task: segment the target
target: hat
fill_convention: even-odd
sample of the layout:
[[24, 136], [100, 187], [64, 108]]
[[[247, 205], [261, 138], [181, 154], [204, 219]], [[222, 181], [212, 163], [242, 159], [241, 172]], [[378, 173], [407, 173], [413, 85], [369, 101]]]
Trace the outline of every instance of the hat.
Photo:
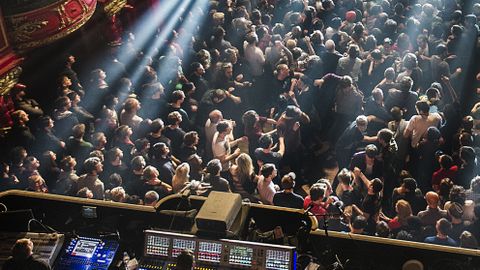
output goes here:
[[356, 19], [356, 15], [355, 11], [348, 11], [347, 13], [346, 11], [345, 17], [348, 22], [354, 22]]

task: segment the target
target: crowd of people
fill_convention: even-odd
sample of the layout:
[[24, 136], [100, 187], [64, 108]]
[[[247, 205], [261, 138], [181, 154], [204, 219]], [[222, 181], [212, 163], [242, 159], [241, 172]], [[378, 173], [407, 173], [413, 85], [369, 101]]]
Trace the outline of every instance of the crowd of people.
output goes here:
[[[186, 46], [178, 44], [183, 29], [175, 29], [161, 47], [153, 53], [136, 43], [135, 33], [129, 33], [121, 46], [112, 48], [108, 53], [108, 63], [91, 71], [87, 80], [77, 74], [75, 55], [66, 55], [58, 77], [57, 97], [50, 112], [28, 95], [28, 86], [17, 84], [10, 94], [14, 109], [11, 114], [12, 128], [4, 138], [10, 153], [0, 166], [0, 190], [17, 189], [136, 204], [153, 205], [161, 198], [196, 186], [198, 194], [208, 196], [210, 191], [237, 192], [245, 201], [286, 207], [307, 209], [319, 219], [342, 215], [342, 221], [331, 223], [331, 229], [400, 239], [478, 249], [480, 237], [480, 168], [479, 160], [480, 91], [478, 75], [473, 86], [466, 84], [479, 33], [480, 1], [439, 0], [435, 1], [409, 0], [362, 1], [358, 0], [318, 1], [304, 0], [250, 1], [211, 1], [208, 10], [193, 10], [178, 20], [186, 22], [206, 17]], [[323, 168], [334, 167], [337, 175], [328, 178]], [[195, 179], [203, 184], [192, 185]]]

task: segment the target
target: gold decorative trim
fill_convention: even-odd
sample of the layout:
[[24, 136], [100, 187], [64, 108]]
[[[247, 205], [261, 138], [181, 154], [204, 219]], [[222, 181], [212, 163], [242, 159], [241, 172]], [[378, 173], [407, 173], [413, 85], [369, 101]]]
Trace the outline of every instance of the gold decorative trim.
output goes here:
[[155, 213], [157, 211], [151, 206], [147, 206], [116, 202], [82, 198], [76, 197], [45, 193], [36, 192], [19, 190], [7, 190], [9, 191], [0, 192], [0, 198], [8, 196], [18, 196], [49, 200], [70, 203], [86, 205], [90, 205], [123, 209], [145, 212], [151, 213]]
[[69, 20], [68, 16], [64, 16], [62, 15], [66, 14], [65, 7], [65, 5], [63, 4], [55, 10], [58, 14], [61, 19], [61, 27], [60, 25], [59, 29], [62, 29], [66, 27], [68, 22], [69, 24], [70, 22], [70, 18]]
[[[155, 208], [156, 209], [158, 209], [161, 205], [167, 201], [172, 200], [178, 198], [182, 198], [183, 196], [182, 194], [176, 193], [177, 194], [173, 194], [166, 196], [162, 198], [156, 203]], [[192, 195], [188, 198], [201, 201], [206, 201], [207, 198], [202, 196]]]
[[[385, 238], [373, 236], [364, 235], [333, 231], [329, 231], [328, 234], [329, 237], [364, 241], [369, 242], [381, 244], [391, 245], [405, 247], [427, 250], [438, 251], [479, 257], [480, 255], [480, 250], [469, 249], [456, 247], [443, 246], [431, 244], [409, 241], [394, 239]], [[311, 232], [310, 235], [318, 235], [325, 236], [325, 232], [320, 229]]]
[[41, 21], [39, 20], [23, 22], [22, 19], [14, 19], [16, 20], [12, 20], [14, 30], [12, 33], [13, 38], [15, 43], [19, 43], [24, 42], [31, 39], [31, 34], [35, 32], [48, 25], [48, 21]]
[[91, 18], [94, 13], [95, 8], [89, 13], [84, 15], [81, 20], [74, 24], [71, 27], [64, 31], [48, 37], [48, 38], [43, 39], [14, 45], [20, 52], [22, 52], [29, 49], [41, 46], [51, 43], [68, 35], [79, 29], [81, 27]]
[[[20, 13], [7, 14], [6, 17], [17, 16], [27, 14], [33, 13], [37, 10], [27, 10], [29, 11], [25, 11]], [[41, 7], [41, 9], [45, 9], [56, 6], [60, 3], [58, 2], [66, 1], [64, 0], [60, 0], [55, 2], [54, 2], [45, 6]], [[5, 14], [4, 15], [5, 17]]]
[[109, 3], [104, 6], [104, 12], [110, 17], [116, 14], [127, 4], [127, 0], [111, 0]]
[[0, 77], [0, 95], [4, 95], [8, 93], [18, 81], [23, 68], [19, 67], [15, 67], [6, 73], [4, 76]]

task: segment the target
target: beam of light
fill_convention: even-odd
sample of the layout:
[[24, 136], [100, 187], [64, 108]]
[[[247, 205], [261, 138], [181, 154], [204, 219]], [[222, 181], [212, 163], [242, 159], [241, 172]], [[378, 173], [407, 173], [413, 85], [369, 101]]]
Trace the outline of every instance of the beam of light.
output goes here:
[[[179, 71], [176, 69], [182, 62], [175, 62], [176, 56], [173, 50], [168, 50], [169, 42], [161, 44], [166, 41], [165, 40], [172, 32], [172, 30], [180, 31], [178, 38], [176, 40], [179, 46], [185, 50], [185, 55], [188, 54], [189, 43], [196, 30], [197, 26], [201, 24], [206, 19], [205, 16], [195, 16], [191, 14], [195, 13], [196, 15], [198, 9], [204, 11], [208, 6], [208, 0], [202, 0], [198, 1], [190, 1], [179, 10], [183, 13], [179, 16], [184, 19], [181, 21], [174, 20], [175, 25], [173, 29], [165, 29], [169, 31], [163, 31], [155, 43], [152, 49], [159, 49], [157, 52], [164, 57], [158, 63], [155, 67], [158, 75], [158, 80], [164, 87], [168, 87], [169, 80], [174, 79]], [[153, 111], [157, 115], [161, 115], [161, 108], [157, 107], [158, 108], [148, 108], [149, 111]], [[166, 91], [171, 91], [172, 89], [165, 88]]]
[[[194, 5], [190, 7], [183, 23], [179, 28], [177, 42], [181, 48], [185, 49], [184, 52], [183, 62], [187, 62], [191, 59], [186, 58], [190, 56], [188, 53], [188, 49], [195, 33], [199, 29], [197, 28], [202, 26], [207, 17], [208, 16], [197, 16], [199, 12], [206, 13], [207, 7], [208, 9], [209, 0], [196, 0]], [[173, 56], [170, 50], [166, 56], [167, 57]], [[156, 67], [160, 69], [160, 66]]]
[[[124, 32], [130, 32], [135, 33], [135, 45], [139, 48], [143, 48], [155, 34], [158, 27], [164, 24], [165, 22], [170, 20], [173, 15], [173, 11], [181, 0], [172, 0], [170, 1], [166, 1], [165, 5], [156, 4], [153, 8], [149, 9], [140, 19], [136, 21], [132, 28], [134, 29], [127, 30]], [[132, 55], [127, 46], [121, 46], [117, 56], [120, 62], [127, 66], [131, 65], [134, 61], [137, 55]], [[118, 80], [121, 74], [105, 70], [109, 76], [109, 81], [114, 81]]]
[[[179, 59], [187, 63], [189, 59], [186, 58], [190, 56], [188, 52], [192, 38], [196, 33], [198, 27], [201, 26], [206, 19], [206, 16], [196, 16], [200, 13], [205, 13], [208, 6], [209, 2], [208, 0], [198, 0], [191, 6], [187, 10], [181, 25], [178, 26], [178, 37], [176, 41], [181, 48], [185, 49], [183, 59]], [[171, 72], [161, 72], [159, 76], [159, 82], [167, 82], [175, 76], [175, 71], [180, 72], [176, 70], [171, 70]], [[159, 62], [156, 68], [158, 70], [175, 68], [169, 66], [163, 67], [164, 64], [168, 65], [169, 61], [167, 59], [166, 63]], [[176, 56], [172, 50], [168, 50], [166, 55], [164, 55], [166, 59]]]
[[[149, 58], [153, 56], [156, 53], [159, 46], [163, 46], [166, 39], [175, 27], [178, 19], [182, 14], [187, 6], [195, 0], [189, 0], [187, 1], [182, 1], [181, 6], [171, 5], [171, 9], [175, 8], [175, 12], [171, 12], [161, 18], [161, 20], [156, 20], [157, 24], [150, 24], [151, 22], [143, 20], [142, 19], [143, 24], [149, 23], [144, 28], [139, 35], [142, 41], [142, 47], [148, 47], [144, 50], [144, 55], [142, 59], [139, 63], [133, 61], [136, 56], [131, 57], [126, 65], [132, 62], [136, 65], [132, 75], [130, 73], [130, 79], [133, 85], [138, 85], [139, 80], [145, 71], [145, 67]], [[118, 96], [123, 98], [118, 100], [116, 111], [119, 111], [128, 94], [122, 93], [118, 93]], [[146, 35], [147, 33], [155, 37], [153, 44], [147, 44], [151, 38]], [[106, 123], [102, 123], [98, 128], [105, 131]], [[154, 110], [158, 112], [160, 108], [147, 108], [150, 110]], [[161, 11], [157, 16], [164, 15], [165, 11]], [[160, 33], [156, 33], [159, 26], [161, 29]], [[118, 80], [118, 74], [112, 76]], [[90, 100], [89, 102], [99, 102], [98, 100], [94, 101]], [[141, 26], [142, 23], [138, 23], [137, 26]]]
[[[148, 42], [162, 24], [166, 22], [165, 29], [166, 29], [165, 33], [156, 39], [154, 45], [157, 46], [167, 34], [169, 29], [173, 29], [175, 23], [175, 19], [182, 10], [175, 5], [179, 0], [175, 1], [167, 1], [170, 5], [160, 7], [160, 5], [155, 6], [151, 11], [138, 22], [135, 24], [136, 29], [140, 29], [138, 35], [139, 36], [138, 43], [140, 44]], [[130, 74], [130, 80], [135, 84], [143, 73], [147, 58], [148, 57], [144, 57], [141, 63], [137, 63], [133, 74]], [[89, 96], [88, 93], [83, 103], [87, 110], [91, 111], [99, 105], [103, 100], [96, 98], [94, 94]], [[107, 76], [106, 80], [110, 83], [110, 87], [113, 87], [115, 83], [119, 80], [121, 75], [118, 71], [113, 72], [107, 68], [106, 70]], [[124, 62], [120, 61], [126, 66], [133, 64], [136, 55], [129, 54], [126, 47], [122, 47], [119, 55], [125, 55], [130, 57], [123, 60]], [[151, 45], [145, 56], [150, 56], [156, 49]], [[191, 0], [187, 1], [182, 1], [181, 7], [188, 5]], [[120, 107], [124, 100], [119, 100], [119, 105]], [[109, 94], [113, 94], [112, 89], [109, 89]], [[120, 96], [126, 97], [127, 96], [119, 92]], [[178, 9], [174, 12], [170, 12], [174, 9]]]
[[[456, 46], [455, 51], [448, 53], [452, 53], [457, 56], [450, 64], [450, 69], [454, 71], [458, 66], [463, 70], [455, 80], [456, 81], [451, 82], [462, 106], [462, 110], [466, 112], [470, 111], [471, 104], [468, 100], [472, 87], [467, 84], [475, 74], [475, 66], [474, 62], [475, 56], [475, 48], [478, 37], [472, 33], [466, 33], [467, 29], [465, 27], [460, 39], [460, 40]], [[445, 93], [449, 90], [444, 90]]]
[[[160, 4], [157, 3], [153, 8], [149, 9], [141, 18], [137, 20], [131, 29], [125, 31], [135, 33], [135, 42], [136, 46], [142, 48], [155, 33], [156, 29], [171, 17], [172, 13], [183, 0], [170, 0], [168, 1], [164, 1]], [[127, 59], [120, 59], [123, 60], [129, 60]]]
[[158, 49], [175, 28], [176, 23], [178, 19], [182, 14], [184, 9], [194, 0], [189, 0], [187, 1], [182, 1], [182, 4], [177, 8], [175, 12], [169, 15], [170, 19], [168, 20], [166, 25], [162, 26], [161, 32], [156, 36], [153, 44], [149, 46], [145, 52], [144, 51], [144, 56], [142, 60], [138, 65], [133, 73], [130, 78], [133, 84], [137, 85], [139, 79], [145, 70], [145, 66], [147, 63], [149, 58], [153, 57], [156, 53]]

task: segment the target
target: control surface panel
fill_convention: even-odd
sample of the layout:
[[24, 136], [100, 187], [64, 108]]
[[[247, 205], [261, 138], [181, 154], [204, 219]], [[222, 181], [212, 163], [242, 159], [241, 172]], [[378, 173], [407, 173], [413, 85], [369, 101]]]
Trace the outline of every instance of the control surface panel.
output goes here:
[[174, 267], [176, 258], [184, 248], [193, 251], [196, 264], [195, 269], [257, 269], [280, 270], [288, 270], [295, 269], [296, 265], [296, 252], [294, 247], [224, 239], [217, 240], [203, 239], [190, 235], [159, 231], [147, 230], [145, 234], [144, 257], [141, 262], [139, 269], [143, 270], [158, 269], [171, 269]]
[[117, 241], [111, 240], [104, 240], [97, 238], [77, 237], [72, 239], [63, 252], [54, 269], [63, 270], [91, 270], [89, 269], [107, 270], [114, 258], [119, 245]]

